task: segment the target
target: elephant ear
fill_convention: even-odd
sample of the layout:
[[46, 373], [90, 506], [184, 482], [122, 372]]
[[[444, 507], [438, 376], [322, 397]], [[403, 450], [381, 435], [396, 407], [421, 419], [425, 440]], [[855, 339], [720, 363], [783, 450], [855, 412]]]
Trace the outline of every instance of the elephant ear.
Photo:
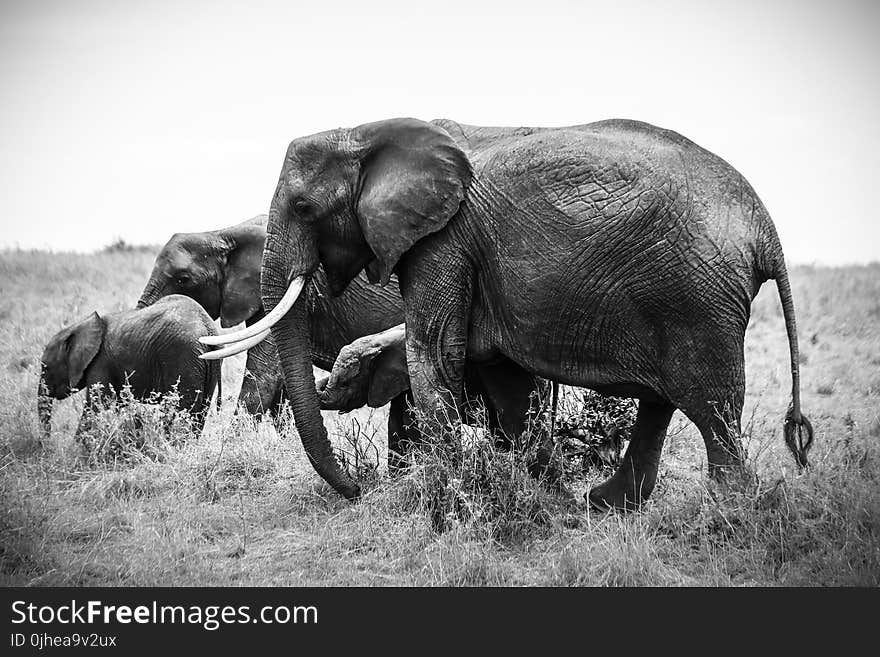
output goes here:
[[378, 261], [366, 269], [371, 282], [387, 283], [394, 268], [403, 254], [422, 238], [443, 228], [457, 212], [472, 178], [471, 167], [467, 157], [445, 130], [436, 125], [414, 119], [394, 119], [360, 126], [353, 130], [352, 137], [361, 154], [360, 182], [356, 210], [364, 237]]
[[253, 317], [261, 307], [260, 280], [260, 271], [265, 235], [265, 229], [255, 225], [245, 225], [238, 231], [227, 236], [231, 246], [226, 257], [225, 279], [222, 289], [222, 296], [220, 312], [221, 326], [227, 328], [236, 325]]
[[101, 347], [106, 329], [105, 321], [99, 316], [97, 312], [93, 312], [90, 316], [73, 328], [67, 339], [67, 358], [69, 385], [70, 389], [79, 388], [87, 368], [97, 355]]
[[367, 405], [373, 408], [378, 408], [388, 403], [403, 392], [410, 388], [410, 380], [408, 370], [406, 353], [405, 330], [402, 325], [379, 334], [381, 347], [379, 353], [370, 364], [369, 386], [367, 396]]

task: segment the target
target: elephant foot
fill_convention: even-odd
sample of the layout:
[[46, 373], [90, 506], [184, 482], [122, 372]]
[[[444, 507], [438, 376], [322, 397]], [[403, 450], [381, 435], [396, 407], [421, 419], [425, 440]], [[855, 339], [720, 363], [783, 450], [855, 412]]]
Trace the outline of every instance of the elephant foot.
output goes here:
[[667, 402], [652, 402], [640, 400], [637, 417], [626, 452], [615, 474], [601, 484], [591, 489], [585, 498], [591, 507], [604, 511], [612, 509], [624, 511], [638, 510], [649, 497], [656, 483], [659, 461], [666, 430], [675, 407]]
[[709, 464], [709, 477], [716, 484], [729, 490], [744, 492], [751, 490], [757, 482], [757, 474], [743, 462], [734, 462], [725, 465]]
[[624, 511], [634, 511], [639, 510], [644, 502], [648, 499], [649, 493], [644, 493], [631, 484], [624, 483], [617, 476], [613, 476], [601, 484], [592, 488], [584, 497], [591, 508], [602, 512], [611, 510]]

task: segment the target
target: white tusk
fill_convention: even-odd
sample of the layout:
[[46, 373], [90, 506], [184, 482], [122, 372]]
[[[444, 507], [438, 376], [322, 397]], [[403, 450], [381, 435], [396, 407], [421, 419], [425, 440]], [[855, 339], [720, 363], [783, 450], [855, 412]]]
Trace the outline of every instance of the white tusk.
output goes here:
[[205, 360], [218, 360], [240, 353], [249, 349], [261, 342], [271, 333], [270, 329], [266, 329], [256, 335], [232, 344], [222, 349], [210, 351], [199, 355], [199, 358]]
[[299, 276], [292, 281], [284, 295], [276, 307], [256, 323], [239, 331], [215, 336], [207, 336], [199, 338], [200, 342], [207, 345], [214, 345], [229, 344], [241, 341], [266, 331], [281, 319], [295, 303], [305, 284], [305, 276]]

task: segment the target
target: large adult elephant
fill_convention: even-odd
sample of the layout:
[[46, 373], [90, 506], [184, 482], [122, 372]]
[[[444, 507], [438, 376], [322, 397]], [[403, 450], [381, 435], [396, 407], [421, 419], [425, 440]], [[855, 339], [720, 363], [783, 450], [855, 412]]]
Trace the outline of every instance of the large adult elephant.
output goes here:
[[[500, 357], [537, 376], [639, 399], [638, 417], [623, 462], [613, 476], [587, 494], [595, 507], [638, 507], [653, 491], [667, 426], [676, 407], [694, 422], [703, 436], [713, 478], [743, 463], [738, 435], [745, 388], [743, 342], [752, 300], [764, 280], [776, 279], [788, 333], [792, 376], [792, 402], [785, 419], [784, 436], [798, 463], [805, 466], [813, 432], [800, 407], [795, 313], [781, 246], [771, 218], [749, 183], [725, 161], [674, 132], [636, 121], [610, 120], [573, 128], [529, 130], [464, 151], [444, 126], [411, 119], [393, 119], [296, 139], [288, 147], [271, 207], [261, 278], [266, 321], [254, 326], [254, 334], [271, 327], [288, 381], [302, 378], [311, 367], [302, 350], [307, 341], [306, 303], [298, 296], [321, 265], [333, 294], [339, 294], [365, 268], [371, 281], [387, 284], [396, 271], [405, 305], [408, 366], [415, 399], [427, 416], [461, 404], [465, 361], [492, 362]], [[317, 471], [347, 498], [357, 496], [358, 488], [340, 469], [325, 436], [317, 429], [318, 401], [314, 391], [303, 387], [291, 395], [295, 417]]]

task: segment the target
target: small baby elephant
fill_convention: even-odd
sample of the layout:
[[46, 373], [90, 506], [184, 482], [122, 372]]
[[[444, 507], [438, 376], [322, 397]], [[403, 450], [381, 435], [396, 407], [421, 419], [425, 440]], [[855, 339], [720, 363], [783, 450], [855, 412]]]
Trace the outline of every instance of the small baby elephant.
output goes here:
[[[92, 385], [101, 384], [105, 390], [120, 391], [127, 382], [135, 399], [144, 400], [153, 393], [165, 394], [172, 391], [176, 384], [179, 397], [178, 408], [191, 412], [197, 432], [202, 430], [213, 393], [220, 380], [220, 361], [201, 360], [197, 356], [213, 349], [199, 343], [198, 338], [204, 335], [217, 335], [216, 328], [205, 310], [193, 299], [180, 295], [171, 295], [148, 307], [118, 312], [101, 317], [96, 311], [82, 321], [61, 330], [50, 339], [42, 355], [42, 373], [38, 391], [38, 412], [43, 438], [48, 437], [51, 429], [52, 400], [66, 398], [79, 389], [87, 389], [86, 409], [92, 401]], [[84, 429], [82, 416], [75, 436], [79, 440]]]

